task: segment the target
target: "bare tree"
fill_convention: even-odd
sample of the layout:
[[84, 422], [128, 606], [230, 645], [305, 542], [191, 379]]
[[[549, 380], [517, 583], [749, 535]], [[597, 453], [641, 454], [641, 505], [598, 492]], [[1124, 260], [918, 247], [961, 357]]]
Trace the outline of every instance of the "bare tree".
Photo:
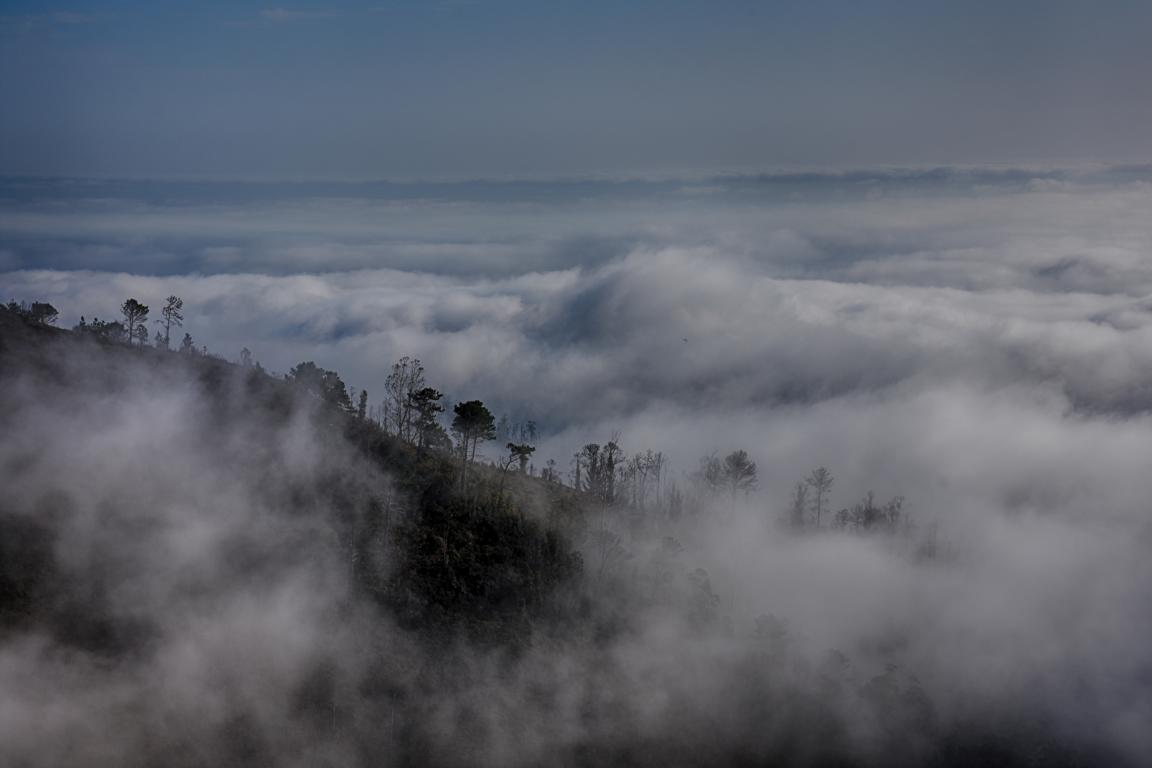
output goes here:
[[156, 321], [163, 329], [163, 345], [165, 349], [170, 348], [170, 335], [172, 327], [181, 327], [184, 318], [182, 312], [183, 303], [182, 299], [174, 295], [170, 295], [165, 301], [165, 304], [161, 311], [162, 317]]
[[390, 423], [392, 432], [401, 439], [412, 442], [414, 435], [414, 414], [412, 408], [412, 394], [425, 387], [424, 370], [420, 360], [405, 356], [396, 362], [385, 382], [384, 417], [384, 426], [387, 431]]
[[829, 494], [834, 482], [832, 475], [825, 467], [819, 467], [811, 473], [805, 482], [813, 489], [814, 495], [811, 500], [811, 506], [815, 519], [815, 527], [819, 528], [821, 524], [821, 515], [827, 510], [829, 502]]

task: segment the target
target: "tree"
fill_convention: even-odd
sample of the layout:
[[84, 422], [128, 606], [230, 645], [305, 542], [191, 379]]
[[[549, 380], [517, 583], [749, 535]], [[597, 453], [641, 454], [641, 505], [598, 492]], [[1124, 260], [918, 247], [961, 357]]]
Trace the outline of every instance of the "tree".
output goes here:
[[583, 470], [584, 484], [583, 489], [602, 501], [609, 504], [613, 503], [615, 499], [616, 468], [625, 455], [614, 439], [603, 446], [595, 443], [586, 444], [576, 456], [576, 489], [580, 490], [581, 469]]
[[424, 387], [419, 390], [409, 393], [408, 399], [409, 411], [414, 414], [413, 425], [418, 448], [426, 448], [431, 446], [433, 437], [442, 430], [437, 420], [439, 414], [444, 411], [444, 406], [440, 403], [443, 397], [442, 393], [431, 387]]
[[830, 490], [834, 482], [832, 475], [825, 467], [819, 467], [811, 473], [805, 482], [813, 489], [814, 495], [811, 500], [812, 509], [814, 513], [816, 529], [820, 527], [822, 514], [828, 507]]
[[643, 453], [637, 453], [631, 459], [627, 461], [624, 470], [624, 477], [630, 482], [631, 490], [631, 502], [634, 507], [641, 509], [645, 508], [650, 489], [654, 491], [657, 505], [660, 501], [661, 479], [664, 463], [664, 457], [662, 452], [655, 452], [650, 449]]
[[757, 485], [757, 468], [755, 463], [750, 460], [746, 450], [736, 450], [725, 457], [723, 464], [723, 478], [733, 497], [741, 490], [747, 495]]
[[366, 390], [362, 389], [359, 398], [357, 409], [357, 418], [361, 421], [366, 420], [367, 410], [368, 394]]
[[693, 475], [697, 483], [710, 493], [717, 493], [723, 481], [723, 464], [714, 453], [701, 458], [698, 469]]
[[12, 312], [30, 324], [39, 325], [54, 325], [58, 318], [59, 313], [52, 304], [44, 302], [33, 302], [29, 304], [22, 302], [10, 301], [6, 306], [8, 310]]
[[247, 368], [253, 366], [253, 356], [250, 350], [246, 347], [241, 349], [240, 358], [240, 365]]
[[452, 428], [457, 437], [458, 447], [461, 452], [461, 487], [466, 489], [467, 468], [470, 461], [474, 460], [478, 443], [495, 438], [494, 417], [479, 399], [458, 403], [453, 409], [455, 414], [452, 424]]
[[147, 343], [148, 337], [148, 330], [145, 324], [138, 325], [135, 330], [135, 336], [139, 346], [142, 347]]
[[101, 321], [95, 317], [91, 323], [87, 323], [83, 315], [79, 324], [72, 329], [78, 333], [87, 334], [101, 339], [112, 340], [123, 340], [125, 333], [124, 325], [116, 321]]
[[624, 457], [624, 453], [617, 443], [615, 435], [604, 447], [602, 458], [604, 485], [604, 501], [609, 504], [615, 503], [616, 466]]
[[138, 326], [146, 323], [149, 311], [148, 306], [141, 303], [133, 298], [129, 298], [121, 305], [121, 312], [124, 319], [123, 325], [125, 338], [130, 342], [138, 338], [137, 330]]
[[393, 433], [402, 439], [411, 442], [413, 438], [413, 414], [410, 408], [410, 397], [412, 393], [425, 387], [424, 369], [419, 359], [415, 359], [404, 356], [393, 365], [392, 372], [385, 381], [384, 418], [384, 426], [387, 431], [391, 422]]
[[181, 343], [180, 352], [189, 355], [195, 354], [195, 347], [193, 339], [189, 333], [185, 333]]
[[788, 524], [791, 527], [798, 530], [803, 528], [805, 524], [805, 516], [808, 504], [807, 500], [808, 484], [801, 482], [796, 485], [793, 493], [789, 510]]
[[30, 309], [30, 313], [32, 321], [37, 324], [44, 325], [55, 325], [59, 315], [58, 311], [52, 304], [45, 302], [32, 302]]
[[509, 457], [514, 463], [518, 463], [521, 474], [525, 474], [527, 469], [527, 465], [531, 456], [536, 450], [534, 446], [524, 443], [517, 444], [509, 441], [506, 446], [509, 452]]
[[843, 528], [851, 527], [856, 530], [865, 532], [877, 530], [889, 533], [895, 533], [901, 530], [903, 523], [906, 527], [903, 511], [904, 498], [898, 495], [882, 506], [877, 506], [874, 492], [868, 491], [860, 502], [853, 506], [851, 510], [846, 509], [837, 514], [836, 526]]
[[519, 472], [526, 475], [528, 462], [535, 449], [532, 445], [509, 442], [505, 445], [509, 453], [499, 461], [499, 467], [501, 471], [499, 489], [499, 496], [503, 496], [506, 475], [513, 465], [519, 464]]
[[139, 325], [146, 323], [149, 310], [147, 305], [142, 304], [133, 298], [129, 298], [122, 304], [121, 311], [125, 321], [126, 336], [129, 343], [139, 338], [136, 330]]
[[311, 361], [305, 361], [292, 368], [286, 378], [295, 384], [319, 399], [336, 407], [343, 412], [349, 414], [354, 412], [347, 388], [336, 372], [321, 368]]
[[168, 349], [170, 345], [170, 332], [172, 327], [181, 327], [184, 318], [182, 312], [183, 303], [182, 299], [174, 295], [170, 295], [165, 301], [165, 304], [161, 311], [162, 318], [155, 321], [164, 328], [163, 339], [164, 349]]
[[600, 445], [595, 443], [585, 445], [577, 455], [577, 490], [581, 490], [580, 485], [581, 467], [584, 471], [584, 489], [595, 496], [599, 497], [603, 496], [603, 471], [601, 466]]

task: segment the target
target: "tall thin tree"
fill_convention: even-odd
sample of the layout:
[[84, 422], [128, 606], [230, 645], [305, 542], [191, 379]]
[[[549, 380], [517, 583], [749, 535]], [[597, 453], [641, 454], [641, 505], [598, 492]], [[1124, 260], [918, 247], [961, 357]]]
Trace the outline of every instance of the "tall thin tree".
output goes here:
[[805, 482], [814, 492], [811, 503], [814, 514], [816, 528], [820, 527], [822, 513], [827, 509], [829, 501], [829, 494], [834, 482], [831, 472], [824, 467], [819, 467], [811, 473]]
[[174, 295], [170, 295], [165, 301], [165, 304], [161, 311], [162, 317], [156, 321], [164, 328], [163, 343], [165, 349], [170, 349], [170, 332], [173, 327], [181, 327], [184, 318], [182, 313], [183, 303], [182, 299]]

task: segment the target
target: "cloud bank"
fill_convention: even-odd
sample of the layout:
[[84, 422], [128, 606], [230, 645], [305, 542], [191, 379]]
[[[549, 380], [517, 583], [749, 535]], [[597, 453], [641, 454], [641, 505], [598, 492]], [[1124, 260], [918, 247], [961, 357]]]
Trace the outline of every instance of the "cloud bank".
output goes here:
[[[1036, 174], [942, 183], [888, 176], [797, 181], [748, 194], [734, 182], [676, 182], [686, 193], [570, 194], [536, 207], [509, 200], [322, 198], [248, 202], [216, 209], [203, 202], [9, 201], [2, 229], [7, 265], [0, 284], [10, 297], [52, 301], [71, 324], [79, 315], [109, 317], [127, 295], [155, 304], [171, 292], [185, 299], [186, 329], [213, 351], [234, 359], [244, 345], [273, 371], [311, 358], [377, 397], [390, 364], [403, 354], [422, 358], [430, 382], [459, 400], [477, 397], [517, 419], [536, 419], [543, 431], [537, 459], [555, 458], [563, 472], [580, 445], [616, 436], [627, 451], [664, 450], [682, 488], [700, 456], [744, 447], [760, 466], [760, 491], [735, 510], [682, 533], [688, 552], [672, 566], [685, 602], [699, 595], [682, 575], [703, 567], [732, 631], [694, 635], [674, 614], [654, 608], [639, 632], [591, 659], [571, 649], [538, 648], [510, 678], [469, 659], [473, 685], [455, 701], [427, 704], [443, 724], [480, 716], [485, 748], [468, 754], [463, 736], [444, 737], [448, 752], [491, 762], [547, 760], [574, 744], [648, 744], [687, 749], [720, 732], [729, 744], [748, 737], [735, 682], [758, 641], [757, 616], [782, 617], [800, 646], [796, 676], [843, 651], [863, 679], [884, 673], [884, 660], [897, 655], [917, 680], [889, 681], [903, 692], [926, 691], [942, 724], [996, 719], [1022, 730], [1049, 729], [1137, 765], [1152, 752], [1142, 725], [1152, 714], [1152, 626], [1145, 607], [1152, 593], [1152, 480], [1144, 467], [1152, 445], [1152, 183], [1135, 171], [1096, 175]], [[927, 567], [872, 541], [780, 538], [767, 523], [783, 514], [792, 485], [818, 464], [834, 469], [834, 508], [848, 506], [867, 491], [902, 496], [919, 527], [939, 530], [943, 557]], [[53, 447], [99, 478], [101, 446], [125, 444], [117, 424], [171, 425], [173, 439], [191, 427], [173, 416], [190, 406], [143, 393], [122, 421], [112, 418], [75, 445]], [[324, 608], [268, 589], [251, 647], [263, 644], [258, 627], [322, 625]], [[193, 570], [217, 536], [211, 519], [193, 524], [174, 514], [172, 548], [205, 542], [188, 560]], [[663, 569], [659, 546], [620, 529], [643, 575]], [[39, 650], [32, 644], [12, 652], [4, 672], [14, 680]], [[51, 229], [63, 247], [49, 257], [36, 245]], [[879, 750], [879, 724], [850, 737]], [[541, 687], [557, 697], [543, 710], [530, 703]], [[192, 506], [231, 507], [196, 493], [186, 496]], [[188, 652], [192, 667], [212, 638], [197, 638]], [[131, 489], [118, 466], [106, 482]], [[235, 504], [260, 510], [264, 502], [241, 496]], [[287, 571], [287, 580], [312, 578], [304, 567]], [[871, 709], [848, 696], [837, 706]]]

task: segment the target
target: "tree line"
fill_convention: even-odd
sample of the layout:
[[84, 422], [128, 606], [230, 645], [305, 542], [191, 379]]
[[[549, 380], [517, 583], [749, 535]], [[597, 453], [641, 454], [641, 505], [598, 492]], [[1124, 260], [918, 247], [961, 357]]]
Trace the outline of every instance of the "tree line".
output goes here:
[[[678, 520], [686, 509], [698, 509], [724, 498], [733, 504], [759, 490], [758, 466], [745, 449], [735, 449], [722, 457], [715, 453], [703, 457], [683, 484], [670, 475], [665, 454], [650, 449], [630, 456], [621, 447], [618, 433], [604, 443], [589, 443], [573, 454], [566, 477], [554, 459], [549, 459], [538, 473], [532, 461], [539, 432], [534, 420], [514, 422], [506, 415], [497, 420], [481, 399], [450, 403], [443, 392], [428, 384], [424, 365], [418, 358], [403, 356], [393, 364], [383, 384], [384, 398], [371, 406], [366, 388], [355, 393], [336, 372], [304, 360], [282, 377], [311, 396], [353, 419], [372, 422], [386, 433], [422, 451], [441, 451], [456, 455], [459, 488], [465, 492], [484, 443], [502, 441], [504, 452], [487, 464], [500, 470], [502, 493], [505, 478], [512, 470], [571, 490], [606, 507], [620, 507], [642, 515]], [[881, 504], [870, 490], [856, 503], [832, 512], [833, 474], [821, 465], [794, 486], [783, 514], [773, 521], [792, 531], [908, 532], [912, 526], [901, 495]], [[81, 319], [72, 331], [105, 340], [142, 347], [148, 345], [150, 306], [130, 297], [120, 306], [120, 320]], [[156, 349], [171, 350], [173, 332], [183, 328], [184, 301], [172, 294], [161, 305], [151, 343]], [[60, 313], [50, 303], [9, 301], [6, 308], [30, 324], [50, 326], [56, 323]], [[198, 347], [186, 331], [177, 350], [184, 355], [208, 355], [207, 347]], [[240, 353], [239, 365], [264, 371], [247, 347]], [[442, 421], [450, 407], [451, 420]]]

